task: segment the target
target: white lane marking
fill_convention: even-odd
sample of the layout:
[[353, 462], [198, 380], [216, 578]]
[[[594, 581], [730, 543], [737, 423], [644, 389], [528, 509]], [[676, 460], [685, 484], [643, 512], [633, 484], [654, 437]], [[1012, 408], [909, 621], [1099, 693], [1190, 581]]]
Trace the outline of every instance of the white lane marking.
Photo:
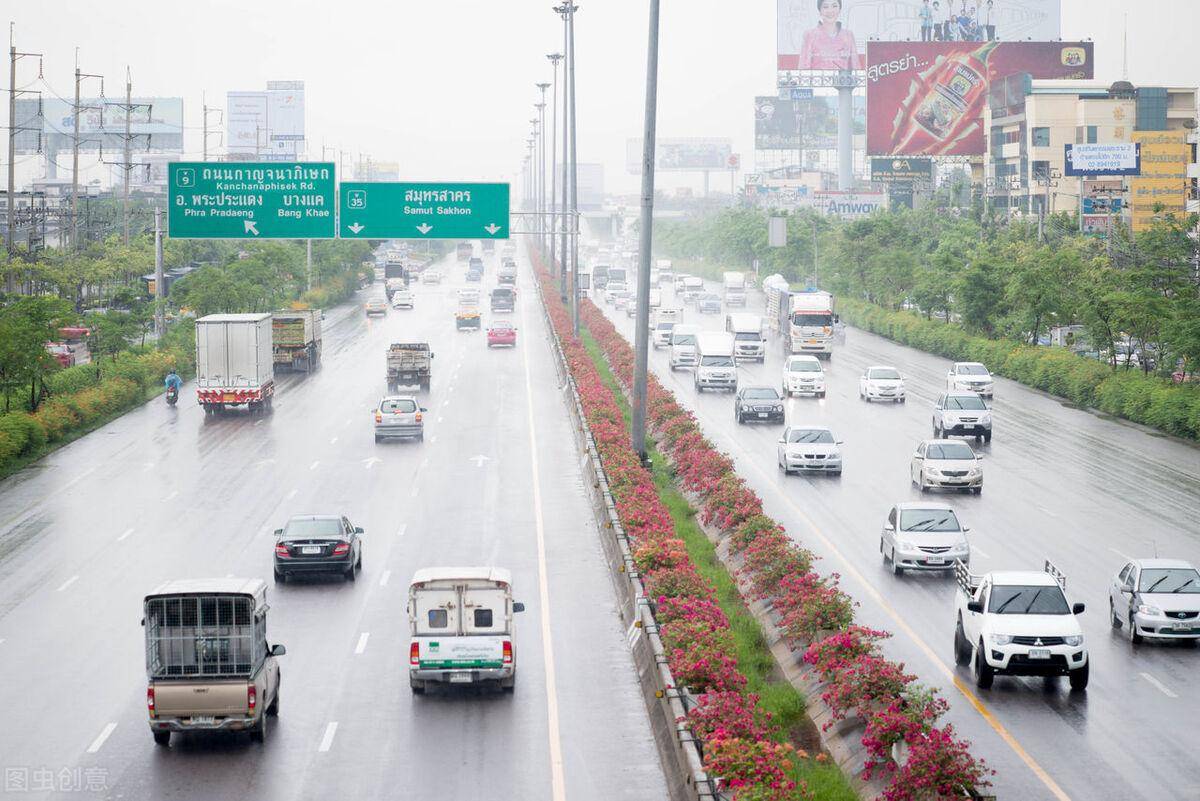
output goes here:
[[[538, 573], [539, 603], [547, 701], [548, 732], [552, 782], [552, 801], [565, 801], [565, 784], [558, 709], [555, 668], [550, 619], [550, 606], [547, 573], [545, 537], [539, 469], [537, 436], [533, 402], [534, 397], [529, 362], [529, 336], [522, 338], [523, 364], [526, 394], [534, 511]], [[522, 306], [521, 318], [522, 327], [528, 330], [525, 307]]]
[[65, 590], [75, 582], [79, 579], [79, 575], [74, 575], [68, 579], [61, 585], [57, 589], [58, 592], [61, 592]]
[[168, 494], [164, 499], [163, 497], [163, 502], [167, 502], [172, 500], [179, 495], [179, 490], [174, 490]]
[[399, 537], [403, 536], [405, 533], [407, 528], [407, 524], [401, 524], [396, 533], [396, 536]]
[[419, 485], [414, 483], [411, 489], [410, 496], [416, 498], [419, 492]]
[[1178, 697], [1177, 694], [1168, 688], [1158, 680], [1146, 672], [1141, 672], [1139, 675], [1148, 682], [1168, 697], [1173, 699]]
[[370, 457], [363, 460], [363, 462], [365, 469], [370, 470], [375, 464], [384, 461], [378, 457]]
[[318, 752], [328, 752], [331, 748], [338, 725], [338, 722], [330, 722], [326, 728], [322, 739], [318, 748]]
[[6, 641], [5, 640], [4, 638], [0, 638], [0, 644], [2, 644]]
[[225, 578], [231, 578], [235, 575], [232, 573], [227, 573], [226, 575], [225, 573]]
[[348, 427], [353, 422], [353, 418], [347, 418], [345, 422], [344, 423], [344, 427]]
[[285, 497], [289, 500], [295, 497], [298, 493], [298, 489], [294, 489]]
[[423, 471], [427, 467], [429, 462], [429, 458], [425, 456], [422, 460], [419, 465], [418, 472]]
[[135, 532], [133, 528], [128, 528], [118, 537], [116, 541], [119, 542], [124, 540]]
[[355, 654], [360, 654], [364, 653], [370, 634], [369, 632], [362, 632], [355, 648]]
[[989, 554], [982, 549], [975, 545], [971, 545], [970, 549], [973, 554], [976, 554], [985, 558], [991, 558]]
[[444, 419], [444, 417], [440, 416], [438, 416], [437, 421], [438, 423], [442, 423]]
[[96, 471], [96, 466], [88, 469], [78, 476], [62, 485], [61, 484], [61, 489], [65, 489], [71, 487]]
[[317, 461], [312, 462], [309, 469], [310, 471], [316, 469], [320, 464], [320, 460], [315, 460]]
[[391, 574], [391, 570], [384, 570], [380, 578], [379, 587], [386, 587], [390, 579]]
[[148, 471], [154, 468], [155, 463], [151, 462], [146, 462], [143, 467], [143, 471]]
[[434, 443], [437, 439], [437, 434], [432, 434], [429, 439], [430, 443]]
[[1107, 549], [1116, 554], [1128, 562], [1134, 561], [1133, 558], [1129, 556], [1114, 548], [1110, 547]]
[[252, 424], [252, 427], [256, 427], [260, 425], [264, 420], [265, 419], [261, 418], [257, 420]]
[[454, 388], [453, 384], [448, 387], [448, 392], [453, 392]]
[[104, 728], [99, 735], [95, 738], [87, 749], [87, 753], [92, 754], [97, 753], [118, 725], [116, 722], [110, 722]]
[[442, 406], [443, 409], [449, 405], [450, 399], [448, 398], [444, 400], [443, 399]]
[[330, 441], [330, 445], [335, 445], [338, 440], [338, 436], [333, 436]]

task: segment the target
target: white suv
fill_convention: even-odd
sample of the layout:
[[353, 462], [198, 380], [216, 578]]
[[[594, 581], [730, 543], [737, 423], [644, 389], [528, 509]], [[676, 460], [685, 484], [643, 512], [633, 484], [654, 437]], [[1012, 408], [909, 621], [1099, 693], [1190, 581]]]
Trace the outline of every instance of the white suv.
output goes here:
[[968, 391], [951, 391], [940, 394], [932, 414], [933, 437], [939, 440], [951, 435], [970, 436], [990, 443], [992, 436], [992, 419], [991, 412], [977, 393]]
[[992, 398], [994, 391], [994, 381], [992, 376], [983, 364], [975, 362], [956, 362], [951, 368], [947, 375], [947, 382], [946, 386], [948, 390], [962, 390], [974, 392], [984, 397]]

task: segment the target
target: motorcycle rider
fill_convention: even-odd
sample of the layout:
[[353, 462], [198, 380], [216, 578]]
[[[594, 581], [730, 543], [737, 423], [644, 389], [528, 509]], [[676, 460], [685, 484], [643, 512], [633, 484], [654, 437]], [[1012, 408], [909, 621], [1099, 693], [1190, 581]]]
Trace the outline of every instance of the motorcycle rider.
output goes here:
[[175, 394], [178, 395], [183, 383], [180, 377], [172, 367], [165, 379], [165, 385], [168, 392], [174, 390]]

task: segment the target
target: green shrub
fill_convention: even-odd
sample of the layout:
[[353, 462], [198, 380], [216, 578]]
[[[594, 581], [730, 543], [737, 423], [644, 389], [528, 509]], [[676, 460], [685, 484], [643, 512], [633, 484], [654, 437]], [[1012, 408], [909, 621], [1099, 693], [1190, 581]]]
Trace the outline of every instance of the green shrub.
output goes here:
[[52, 373], [46, 380], [46, 386], [49, 392], [53, 395], [77, 392], [90, 386], [94, 386], [98, 381], [96, 366], [92, 364], [85, 364], [63, 369]]

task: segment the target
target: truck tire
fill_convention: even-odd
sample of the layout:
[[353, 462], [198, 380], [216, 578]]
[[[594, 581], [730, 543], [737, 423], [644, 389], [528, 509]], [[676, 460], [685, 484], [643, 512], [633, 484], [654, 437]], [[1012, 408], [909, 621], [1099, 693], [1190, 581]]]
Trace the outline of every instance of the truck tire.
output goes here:
[[971, 657], [971, 650], [969, 642], [966, 639], [961, 620], [960, 618], [957, 623], [954, 638], [954, 660], [956, 665], [963, 666], [969, 664]]
[[164, 747], [169, 746], [171, 735], [171, 731], [152, 731], [152, 734], [155, 744]]
[[502, 692], [509, 693], [513, 693], [515, 690], [515, 674], [507, 679], [502, 679], [499, 681], [499, 685]]
[[428, 392], [430, 388], [430, 383], [431, 385], [430, 379], [425, 379], [420, 382], [420, 387], [422, 391]]
[[280, 696], [280, 690], [278, 686], [277, 688], [275, 696], [271, 703], [266, 710], [266, 714], [272, 716], [278, 716], [279, 712]]
[[410, 688], [413, 694], [417, 695], [421, 695], [425, 694], [426, 688], [426, 682], [420, 680], [414, 679], [410, 677]]
[[1089, 681], [1089, 674], [1090, 662], [1082, 667], [1069, 671], [1069, 680], [1071, 689], [1075, 691], [1081, 691], [1086, 689]]
[[992, 686], [994, 678], [994, 670], [987, 663], [984, 652], [985, 646], [981, 638], [976, 648], [974, 658], [974, 667], [975, 683], [978, 688], [983, 689], [987, 689]]
[[268, 730], [267, 715], [265, 713], [260, 715], [258, 723], [254, 728], [250, 730], [250, 739], [255, 742], [261, 743], [265, 743], [267, 739]]

